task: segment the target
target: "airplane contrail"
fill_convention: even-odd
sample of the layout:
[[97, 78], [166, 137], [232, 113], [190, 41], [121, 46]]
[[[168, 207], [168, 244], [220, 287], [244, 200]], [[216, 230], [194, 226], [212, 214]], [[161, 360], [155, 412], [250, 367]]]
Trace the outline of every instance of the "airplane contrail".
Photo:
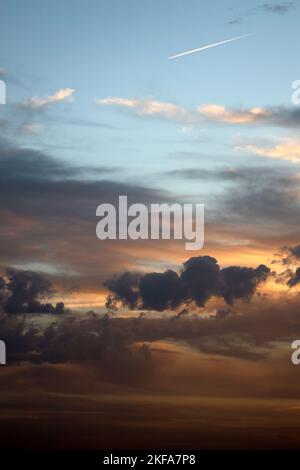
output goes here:
[[168, 60], [172, 59], [186, 55], [201, 51], [217, 46], [234, 41], [238, 40], [239, 39], [247, 37], [253, 35], [251, 34], [247, 34], [245, 35], [239, 36], [212, 44], [195, 49], [177, 54], [170, 57], [168, 57]]

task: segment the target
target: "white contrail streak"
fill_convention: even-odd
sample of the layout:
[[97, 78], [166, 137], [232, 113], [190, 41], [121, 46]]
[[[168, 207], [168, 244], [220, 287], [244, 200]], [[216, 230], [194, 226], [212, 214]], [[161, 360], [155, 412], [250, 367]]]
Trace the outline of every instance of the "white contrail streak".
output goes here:
[[219, 42], [205, 46], [195, 49], [181, 53], [175, 55], [167, 58], [169, 59], [167, 60], [173, 59], [179, 57], [197, 52], [198, 52], [217, 46], [227, 43], [243, 38], [250, 36], [252, 34], [248, 34], [244, 35], [236, 37]]

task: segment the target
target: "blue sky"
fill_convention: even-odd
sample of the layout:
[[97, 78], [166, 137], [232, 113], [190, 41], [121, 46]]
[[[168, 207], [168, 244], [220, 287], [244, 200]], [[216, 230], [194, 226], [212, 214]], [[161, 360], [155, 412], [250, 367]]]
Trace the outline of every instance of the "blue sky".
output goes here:
[[[10, 68], [32, 80], [36, 79], [34, 93], [44, 93], [46, 87], [55, 89], [65, 84], [76, 88], [86, 103], [94, 98], [109, 94], [124, 96], [137, 96], [153, 95], [166, 101], [176, 101], [189, 106], [205, 101], [220, 100], [233, 104], [254, 105], [257, 101], [269, 104], [288, 101], [290, 93], [285, 88], [297, 72], [298, 6], [283, 15], [266, 13], [258, 9], [263, 3], [258, 1], [218, 1], [204, 2], [190, 0], [186, 2], [174, 0], [158, 1], [89, 1], [88, 6], [82, 1], [61, 1], [59, 8], [48, 1], [29, 1], [25, 3], [13, 1], [2, 1], [1, 43], [6, 45], [1, 51], [1, 59]], [[170, 54], [245, 33], [255, 33], [254, 37], [170, 63], [165, 60]], [[241, 24], [227, 25], [228, 21], [240, 17], [244, 18]], [[282, 71], [279, 57], [283, 57], [287, 66]]]
[[[42, 124], [43, 130], [36, 135], [21, 136], [25, 144], [40, 148], [77, 163], [106, 164], [127, 167], [128, 177], [157, 172], [192, 165], [188, 156], [199, 155], [198, 162], [202, 165], [235, 164], [241, 157], [232, 152], [232, 141], [239, 138], [241, 132], [259, 137], [266, 134], [265, 130], [218, 127], [203, 123], [188, 127], [181, 123], [165, 122], [161, 119], [142, 119], [124, 109], [96, 104], [96, 100], [111, 96], [126, 98], [152, 99], [177, 105], [191, 110], [209, 103], [239, 108], [285, 105], [290, 106], [290, 84], [298, 75], [297, 54], [299, 9], [296, 1], [286, 12], [266, 11], [260, 1], [156, 1], [93, 1], [86, 2], [62, 0], [58, 6], [49, 1], [21, 1], [2, 1], [0, 41], [5, 47], [1, 48], [0, 60], [4, 70], [14, 78], [8, 85], [8, 104], [15, 104], [33, 96], [42, 98], [68, 87], [76, 90], [71, 103], [65, 103], [47, 111], [48, 122], [44, 123], [46, 115], [38, 114], [31, 119]], [[171, 61], [166, 60], [169, 55], [248, 33], [253, 35], [235, 42]], [[178, 161], [177, 154], [186, 156]], [[66, 124], [75, 120], [77, 125]], [[269, 136], [274, 134], [268, 129]]]

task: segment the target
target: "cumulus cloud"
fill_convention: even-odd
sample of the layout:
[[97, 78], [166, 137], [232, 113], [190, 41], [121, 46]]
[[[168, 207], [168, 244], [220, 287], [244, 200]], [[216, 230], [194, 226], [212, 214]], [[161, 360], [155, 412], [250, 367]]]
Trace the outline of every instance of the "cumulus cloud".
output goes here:
[[74, 95], [75, 89], [69, 88], [64, 88], [66, 89], [61, 89], [56, 92], [52, 95], [48, 96], [45, 98], [32, 97], [27, 100], [23, 103], [23, 106], [26, 107], [36, 109], [43, 108], [54, 104], [60, 102], [65, 101], [69, 99]]
[[6, 279], [0, 278], [0, 298], [1, 302], [0, 307], [5, 313], [12, 314], [35, 313], [63, 313], [65, 310], [63, 303], [57, 303], [55, 307], [50, 303], [42, 303], [40, 300], [45, 297], [50, 297], [53, 292], [51, 289], [51, 282], [43, 275], [39, 273], [31, 271], [18, 271], [8, 267], [6, 274]]
[[161, 311], [169, 309], [175, 309], [182, 305], [188, 305], [192, 302], [202, 308], [211, 297], [223, 297], [228, 304], [232, 304], [237, 299], [249, 300], [254, 294], [258, 286], [268, 278], [271, 269], [263, 265], [253, 268], [233, 266], [221, 269], [216, 259], [209, 256], [200, 256], [191, 258], [184, 263], [179, 274], [172, 270], [168, 270], [162, 273], [152, 273], [142, 274], [126, 272], [107, 281], [105, 285], [112, 293], [108, 296], [107, 307], [115, 306], [119, 303], [132, 309], [140, 309]]

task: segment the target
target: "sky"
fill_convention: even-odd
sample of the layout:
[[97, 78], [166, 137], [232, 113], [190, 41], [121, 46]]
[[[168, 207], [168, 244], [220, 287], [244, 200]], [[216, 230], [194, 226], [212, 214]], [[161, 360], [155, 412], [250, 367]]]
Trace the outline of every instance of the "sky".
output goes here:
[[[0, 106], [0, 338], [7, 342], [8, 366], [0, 369], [0, 437], [20, 447], [35, 448], [114, 447], [177, 446], [205, 448], [300, 447], [299, 380], [290, 359], [291, 344], [300, 334], [299, 310], [300, 260], [299, 202], [300, 154], [300, 105], [292, 100], [292, 82], [300, 79], [298, 53], [300, 1], [159, 0], [26, 1], [0, 0], [0, 79], [6, 83], [6, 104]], [[185, 203], [205, 204], [205, 237], [203, 250], [187, 251], [183, 240], [99, 240], [96, 236], [96, 209], [100, 203], [117, 204], [119, 195], [127, 195], [130, 204]], [[170, 56], [238, 37], [235, 41], [169, 60]], [[55, 411], [63, 411], [62, 427], [55, 436]], [[16, 383], [23, 385], [12, 397]], [[26, 407], [33, 396], [36, 406]], [[276, 436], [267, 430], [277, 428]]]
[[[102, 244], [94, 238], [95, 219], [92, 214], [99, 202], [107, 202], [119, 192], [131, 193], [134, 202], [169, 201], [204, 203], [206, 210], [206, 253], [220, 256], [223, 264], [229, 264], [228, 246], [237, 246], [237, 262], [254, 266], [258, 261], [263, 262], [281, 247], [282, 215], [286, 209], [273, 205], [285, 202], [269, 199], [255, 215], [246, 202], [235, 209], [235, 198], [252, 198], [251, 205], [259, 205], [253, 183], [272, 186], [274, 192], [281, 177], [295, 178], [300, 157], [299, 143], [296, 131], [299, 120], [299, 109], [291, 103], [291, 83], [298, 78], [297, 53], [298, 2], [209, 2], [188, 1], [188, 7], [181, 1], [147, 2], [90, 1], [87, 7], [82, 1], [61, 1], [58, 12], [51, 2], [30, 1], [25, 4], [15, 1], [2, 1], [1, 13], [3, 20], [0, 34], [1, 48], [1, 75], [7, 85], [7, 104], [1, 107], [2, 145], [18, 152], [13, 166], [36, 158], [34, 184], [45, 178], [60, 187], [62, 201], [52, 196], [56, 189], [45, 186], [39, 196], [41, 204], [31, 202], [32, 194], [25, 196], [23, 209], [13, 210], [15, 217], [28, 227], [18, 239], [19, 251], [4, 249], [3, 270], [7, 265], [19, 268], [37, 267], [51, 274], [68, 273], [70, 278], [81, 278], [93, 291], [88, 301], [96, 307], [103, 305], [103, 289], [99, 282], [100, 297], [95, 297], [97, 269], [102, 272], [101, 257], [105, 257], [105, 266], [121, 271], [130, 267], [149, 270], [153, 265], [162, 268], [183, 262], [187, 257], [182, 247], [170, 240], [162, 260], [159, 243], [136, 243], [134, 248], [128, 243]], [[177, 53], [243, 35], [247, 36], [233, 42], [173, 60], [166, 59]], [[256, 226], [263, 223], [262, 218], [271, 219], [273, 233], [280, 227], [279, 239], [260, 240], [271, 233], [267, 226], [256, 235]], [[36, 223], [42, 233], [34, 247], [30, 246]], [[68, 288], [77, 291], [79, 282], [70, 279]], [[77, 307], [87, 305], [82, 292], [82, 303], [75, 293]], [[57, 227], [56, 232], [48, 228], [49, 216]], [[96, 179], [104, 181], [97, 197]], [[70, 186], [72, 177], [83, 193]], [[16, 232], [10, 219], [6, 230]], [[67, 249], [58, 233], [70, 242]], [[288, 236], [295, 242], [293, 227]], [[79, 230], [85, 242], [78, 242]], [[102, 282], [107, 273], [98, 273]], [[28, 179], [20, 170], [19, 178]]]
[[[153, 179], [152, 184], [172, 189], [174, 183], [164, 177], [163, 171], [192, 165], [188, 158], [176, 159], [176, 153], [200, 154], [196, 166], [210, 168], [218, 164], [252, 163], [253, 158], [237, 153], [234, 148], [241, 133], [248, 138], [266, 137], [265, 129], [242, 129], [239, 125], [222, 127], [200, 122], [194, 125], [187, 119], [165, 119], [161, 116], [151, 116], [147, 119], [137, 119], [136, 113], [125, 108], [96, 104], [107, 97], [148, 100], [174, 104], [191, 112], [197, 108], [210, 104], [240, 109], [264, 106], [289, 106], [291, 101], [291, 83], [297, 76], [297, 1], [293, 7], [287, 2], [286, 11], [269, 10], [263, 2], [189, 2], [187, 9], [181, 1], [162, 2], [108, 2], [90, 1], [88, 7], [79, 1], [60, 3], [59, 14], [55, 14], [51, 2], [31, 1], [23, 5], [16, 1], [4, 2], [2, 8], [1, 43], [8, 45], [1, 50], [2, 67], [12, 77], [8, 89], [8, 108], [34, 96], [41, 97], [50, 96], [60, 89], [73, 88], [72, 104], [50, 108], [43, 113], [19, 114], [20, 125], [32, 124], [43, 127], [39, 136], [23, 135], [20, 143], [51, 151], [52, 155], [80, 164], [124, 166], [128, 180], [144, 174]], [[194, 55], [171, 61], [165, 60], [172, 54], [244, 34], [253, 34], [249, 37]], [[268, 128], [267, 136], [278, 136], [274, 129]], [[289, 129], [281, 129], [281, 136], [289, 135]], [[284, 57], [285, 68], [281, 67], [280, 57]], [[194, 140], [202, 141], [196, 145]]]

